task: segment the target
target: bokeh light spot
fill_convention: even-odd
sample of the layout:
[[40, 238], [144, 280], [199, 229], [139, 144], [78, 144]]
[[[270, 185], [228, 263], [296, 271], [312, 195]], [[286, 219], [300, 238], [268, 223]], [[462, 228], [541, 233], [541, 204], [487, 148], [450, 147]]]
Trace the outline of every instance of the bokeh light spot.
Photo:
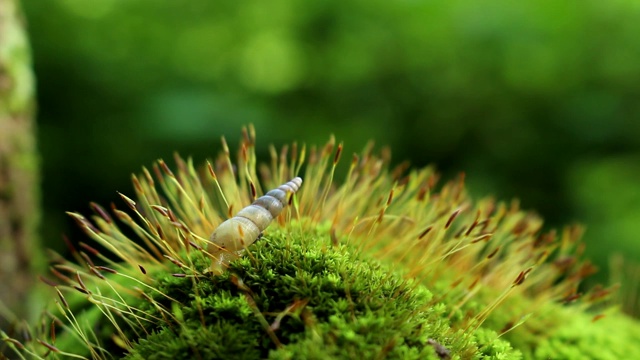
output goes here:
[[256, 35], [248, 42], [245, 48], [241, 59], [240, 70], [241, 79], [246, 86], [254, 90], [271, 93], [277, 93], [292, 89], [300, 82], [303, 69], [302, 59], [299, 50], [300, 47], [284, 35], [271, 32]]

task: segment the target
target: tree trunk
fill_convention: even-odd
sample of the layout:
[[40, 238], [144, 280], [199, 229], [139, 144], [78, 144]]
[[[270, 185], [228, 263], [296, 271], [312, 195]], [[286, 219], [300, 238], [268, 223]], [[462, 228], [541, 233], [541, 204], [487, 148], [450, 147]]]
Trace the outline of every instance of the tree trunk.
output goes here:
[[0, 328], [7, 324], [1, 324], [1, 317], [9, 317], [6, 309], [20, 318], [26, 317], [29, 291], [33, 283], [34, 265], [42, 263], [37, 238], [37, 229], [40, 217], [39, 204], [39, 183], [34, 120], [34, 80], [31, 68], [31, 59], [28, 41], [25, 30], [25, 23], [18, 0], [0, 0], [0, 303], [4, 305], [5, 311], [0, 312]]

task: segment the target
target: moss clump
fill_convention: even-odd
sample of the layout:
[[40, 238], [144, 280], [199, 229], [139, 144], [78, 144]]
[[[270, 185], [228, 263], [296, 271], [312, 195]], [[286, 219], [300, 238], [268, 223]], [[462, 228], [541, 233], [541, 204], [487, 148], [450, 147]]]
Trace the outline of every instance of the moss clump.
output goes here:
[[[376, 260], [358, 255], [348, 245], [332, 246], [329, 234], [302, 234], [294, 232], [273, 231], [252, 248], [251, 255], [235, 261], [224, 275], [211, 277], [176, 277], [160, 272], [155, 285], [159, 291], [149, 294], [152, 300], [142, 307], [150, 317], [161, 317], [161, 308], [174, 308], [167, 296], [180, 303], [179, 316], [174, 316], [174, 321], [162, 322], [150, 329], [153, 334], [136, 342], [127, 358], [132, 359], [164, 358], [168, 359], [215, 358], [257, 359], [265, 358], [284, 359], [358, 358], [439, 359], [428, 339], [434, 339], [458, 357], [471, 357], [475, 350], [471, 337], [454, 336], [445, 315], [446, 307], [434, 304], [431, 293], [423, 286], [403, 279], [399, 274], [383, 266]], [[195, 260], [196, 267], [206, 268], [209, 262]], [[499, 358], [506, 358], [513, 351], [507, 347]]]
[[635, 321], [621, 314], [615, 312], [599, 320], [594, 320], [594, 315], [573, 309], [566, 308], [561, 311], [555, 311], [555, 315], [566, 320], [559, 326], [550, 330], [548, 334], [542, 333], [537, 336], [535, 346], [528, 348], [526, 354], [528, 359], [582, 359], [605, 360], [628, 359], [640, 359], [640, 325]]
[[[222, 155], [200, 171], [190, 162], [176, 156], [177, 172], [173, 172], [163, 160], [133, 179], [136, 199], [121, 195], [128, 211], [113, 208], [110, 213], [93, 203], [94, 217], [70, 213], [87, 235], [110, 253], [106, 254], [84, 243], [73, 252], [76, 262], [57, 259], [52, 267], [56, 300], [36, 327], [36, 340], [24, 345], [2, 334], [9, 347], [40, 358], [70, 356], [100, 359], [124, 357], [131, 359], [163, 358], [228, 359], [398, 358], [465, 359], [568, 359], [609, 358], [633, 353], [640, 326], [615, 314], [595, 323], [589, 309], [598, 308], [610, 289], [595, 289], [579, 294], [580, 282], [595, 269], [581, 258], [580, 227], [567, 227], [560, 232], [544, 231], [540, 217], [520, 209], [516, 201], [508, 205], [489, 198], [476, 200], [467, 195], [462, 177], [436, 188], [437, 176], [430, 167], [406, 173], [404, 168], [388, 170], [388, 156], [375, 156], [369, 147], [352, 158], [345, 180], [338, 185], [332, 179], [343, 148], [332, 140], [321, 149], [291, 147], [291, 154], [273, 149], [270, 166], [258, 166], [254, 153], [255, 138], [251, 129], [245, 132], [238, 161], [233, 164], [224, 141]], [[264, 232], [264, 238], [244, 250], [244, 254], [218, 276], [206, 272], [216, 255], [207, 252], [210, 234], [220, 223], [260, 195], [299, 174], [305, 181], [286, 208]]]

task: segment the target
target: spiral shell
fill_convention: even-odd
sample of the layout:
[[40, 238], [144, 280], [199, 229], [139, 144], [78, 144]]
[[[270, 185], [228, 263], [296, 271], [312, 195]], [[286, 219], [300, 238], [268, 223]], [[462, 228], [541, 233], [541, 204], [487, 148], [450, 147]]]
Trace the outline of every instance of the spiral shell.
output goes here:
[[271, 190], [264, 195], [255, 200], [252, 204], [242, 209], [233, 217], [220, 224], [214, 231], [210, 237], [210, 243], [208, 247], [208, 252], [216, 256], [219, 265], [226, 264], [231, 260], [238, 257], [239, 253], [247, 247], [254, 243], [268, 226], [274, 218], [276, 218], [287, 204], [287, 199], [288, 193], [296, 193], [302, 184], [302, 178], [296, 177], [275, 189]]

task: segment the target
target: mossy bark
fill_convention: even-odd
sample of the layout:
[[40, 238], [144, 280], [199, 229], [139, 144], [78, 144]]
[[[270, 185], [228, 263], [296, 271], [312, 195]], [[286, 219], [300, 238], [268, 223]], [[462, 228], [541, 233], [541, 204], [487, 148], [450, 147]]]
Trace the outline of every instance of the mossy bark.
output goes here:
[[33, 282], [33, 271], [39, 251], [37, 243], [37, 229], [39, 221], [38, 160], [36, 148], [34, 117], [34, 79], [31, 68], [31, 58], [29, 45], [25, 30], [25, 23], [18, 0], [0, 0], [0, 301], [16, 315], [21, 318], [26, 315], [26, 307], [29, 291]]

